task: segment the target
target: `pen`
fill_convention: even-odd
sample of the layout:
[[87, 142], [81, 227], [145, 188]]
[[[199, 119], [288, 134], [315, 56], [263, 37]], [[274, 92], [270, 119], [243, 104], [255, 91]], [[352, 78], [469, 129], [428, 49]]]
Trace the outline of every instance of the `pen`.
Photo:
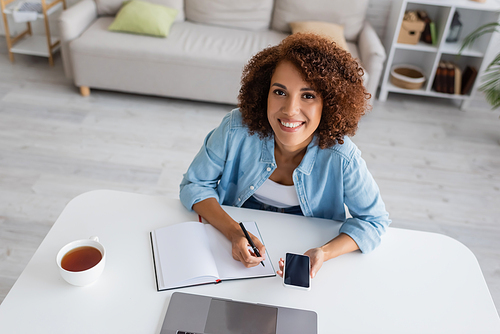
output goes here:
[[[243, 224], [243, 223], [240, 222], [239, 224], [241, 228], [244, 233], [246, 238], [253, 250], [256, 256], [261, 257], [260, 253], [250, 237], [246, 229]], [[265, 268], [265, 265], [263, 261], [261, 261], [261, 263]]]

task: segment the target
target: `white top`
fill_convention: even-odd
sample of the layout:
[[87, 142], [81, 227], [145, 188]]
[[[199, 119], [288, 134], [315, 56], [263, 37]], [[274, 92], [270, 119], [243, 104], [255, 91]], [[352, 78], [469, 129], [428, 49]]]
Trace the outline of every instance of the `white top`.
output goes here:
[[288, 186], [279, 184], [275, 182], [268, 178], [256, 191], [253, 196], [259, 201], [265, 204], [274, 206], [280, 208], [287, 208], [300, 205], [296, 191], [294, 185]]
[[[83, 194], [72, 200], [65, 208], [0, 306], [0, 333], [135, 333], [154, 334], [160, 332], [171, 295], [174, 291], [179, 291], [249, 302], [315, 310], [318, 314], [318, 333], [465, 333], [500, 333], [500, 319], [477, 261], [472, 252], [456, 240], [439, 234], [393, 228], [389, 227], [380, 246], [369, 254], [354, 252], [325, 262], [312, 282], [310, 292], [283, 287], [281, 277], [236, 280], [157, 293], [149, 232], [155, 229], [179, 222], [197, 220], [197, 214], [184, 208], [180, 201], [162, 196], [153, 196], [101, 190]], [[223, 206], [230, 216], [239, 221], [256, 221], [270, 258], [276, 269], [279, 259], [287, 252], [302, 253], [327, 242], [337, 235], [341, 224], [331, 220]], [[58, 250], [72, 240], [86, 238], [96, 234], [107, 251], [106, 263], [102, 276], [92, 285], [85, 287], [71, 286], [60, 277], [56, 260]]]

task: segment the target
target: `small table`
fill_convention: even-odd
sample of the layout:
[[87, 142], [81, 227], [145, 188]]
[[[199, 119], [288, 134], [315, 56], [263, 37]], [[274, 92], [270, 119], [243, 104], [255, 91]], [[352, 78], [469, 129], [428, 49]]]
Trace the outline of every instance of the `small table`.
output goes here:
[[14, 54], [24, 54], [38, 56], [48, 57], [50, 66], [54, 65], [53, 55], [60, 47], [60, 42], [59, 38], [52, 36], [50, 31], [49, 20], [49, 16], [59, 10], [66, 9], [66, 4], [65, 0], [55, 0], [51, 1], [41, 0], [41, 13], [36, 15], [37, 19], [43, 19], [45, 26], [45, 36], [39, 35], [33, 35], [31, 22], [26, 22], [26, 29], [15, 37], [11, 37], [7, 16], [13, 14], [16, 6], [23, 2], [14, 0], [0, 0], [0, 4], [1, 14], [3, 18], [5, 30], [5, 34], [10, 61], [14, 63]]
[[[283, 287], [279, 277], [224, 282], [216, 285], [207, 285], [160, 292], [156, 290], [149, 234], [151, 230], [170, 224], [197, 219], [197, 215], [185, 209], [178, 200], [105, 190], [84, 193], [72, 200], [63, 211], [0, 307], [0, 333], [159, 333], [172, 291], [178, 291], [313, 310], [317, 312], [319, 333], [500, 333], [500, 320], [477, 261], [470, 250], [455, 240], [439, 234], [389, 228], [380, 247], [370, 254], [350, 253], [325, 263], [312, 283], [311, 291], [302, 291]], [[312, 247], [319, 246], [338, 234], [340, 223], [328, 220], [229, 207], [223, 207], [235, 220], [256, 220], [274, 266], [286, 252], [303, 252]], [[97, 282], [87, 287], [75, 287], [66, 283], [59, 275], [55, 259], [58, 250], [69, 241], [89, 237], [96, 234], [107, 249], [107, 263], [103, 274]]]

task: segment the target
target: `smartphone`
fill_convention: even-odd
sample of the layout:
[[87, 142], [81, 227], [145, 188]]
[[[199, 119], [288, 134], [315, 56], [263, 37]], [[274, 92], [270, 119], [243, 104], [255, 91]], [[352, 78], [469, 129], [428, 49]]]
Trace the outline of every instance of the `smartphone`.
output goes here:
[[283, 285], [286, 287], [292, 287], [302, 289], [309, 290], [311, 286], [310, 275], [310, 258], [305, 255], [289, 253], [286, 253], [285, 263], [283, 273]]

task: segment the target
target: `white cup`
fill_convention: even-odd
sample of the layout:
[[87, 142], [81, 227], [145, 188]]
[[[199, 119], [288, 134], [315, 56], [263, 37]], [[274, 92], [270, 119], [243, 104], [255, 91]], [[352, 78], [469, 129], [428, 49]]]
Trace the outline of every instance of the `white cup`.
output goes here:
[[[99, 241], [98, 237], [94, 236], [88, 239], [84, 239], [71, 242], [61, 248], [57, 255], [56, 260], [60, 273], [64, 280], [73, 285], [78, 286], [86, 286], [96, 281], [102, 273], [105, 265], [105, 260], [106, 254], [104, 246]], [[70, 271], [63, 268], [62, 269], [61, 262], [64, 256], [70, 251], [76, 248], [87, 246], [95, 248], [101, 252], [102, 258], [97, 264], [87, 270], [79, 271]]]

